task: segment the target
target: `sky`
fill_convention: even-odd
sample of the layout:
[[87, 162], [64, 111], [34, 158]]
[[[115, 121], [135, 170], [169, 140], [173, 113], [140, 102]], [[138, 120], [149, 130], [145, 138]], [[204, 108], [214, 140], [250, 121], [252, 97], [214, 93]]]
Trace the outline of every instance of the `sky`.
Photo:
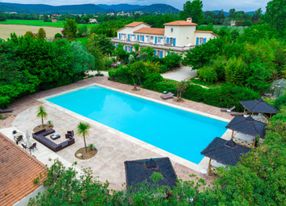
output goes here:
[[[181, 9], [186, 0], [68, 0], [70, 1], [62, 0], [0, 0], [0, 2], [6, 2], [17, 3], [30, 4], [28, 3], [37, 4], [62, 5], [81, 4], [89, 3], [98, 4], [116, 4], [123, 3], [134, 4], [147, 5], [155, 3], [164, 3], [169, 4], [177, 8]], [[264, 11], [266, 5], [269, 0], [203, 0], [204, 10], [218, 10], [223, 9], [227, 11], [232, 8], [236, 8], [238, 10], [251, 11], [256, 10], [261, 7]]]

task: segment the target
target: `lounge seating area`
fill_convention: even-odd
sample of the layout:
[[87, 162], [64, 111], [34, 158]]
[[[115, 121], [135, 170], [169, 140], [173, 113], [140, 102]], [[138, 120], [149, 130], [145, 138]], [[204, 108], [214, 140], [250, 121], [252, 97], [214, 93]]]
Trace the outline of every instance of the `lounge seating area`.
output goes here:
[[[48, 130], [43, 130], [35, 133], [33, 134], [33, 138], [44, 145], [50, 149], [55, 152], [57, 152], [75, 143], [74, 135], [73, 131], [68, 131], [66, 135], [65, 134], [66, 139], [65, 141], [59, 144], [57, 144], [51, 139], [50, 139], [49, 135], [55, 134], [55, 130], [51, 129], [46, 129]], [[58, 135], [53, 135], [56, 136]]]

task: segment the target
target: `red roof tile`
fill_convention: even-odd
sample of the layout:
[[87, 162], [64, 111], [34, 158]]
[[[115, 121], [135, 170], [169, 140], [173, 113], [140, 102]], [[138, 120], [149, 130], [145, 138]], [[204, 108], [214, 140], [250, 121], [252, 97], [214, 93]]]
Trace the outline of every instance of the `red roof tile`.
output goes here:
[[126, 25], [125, 27], [134, 27], [138, 26], [142, 24], [146, 24], [143, 22], [133, 22], [131, 23]]
[[40, 186], [34, 184], [33, 180], [39, 177], [42, 181], [46, 176], [46, 170], [45, 166], [31, 156], [12, 142], [12, 141], [0, 134], [0, 197], [0, 205], [5, 206], [12, 205], [20, 200], [32, 192]]
[[151, 28], [146, 27], [142, 28], [138, 30], [134, 31], [134, 33], [138, 33], [149, 34], [160, 35], [164, 35], [165, 30], [162, 28]]
[[180, 20], [176, 21], [175, 21], [164, 24], [166, 26], [196, 26], [197, 24], [196, 23]]

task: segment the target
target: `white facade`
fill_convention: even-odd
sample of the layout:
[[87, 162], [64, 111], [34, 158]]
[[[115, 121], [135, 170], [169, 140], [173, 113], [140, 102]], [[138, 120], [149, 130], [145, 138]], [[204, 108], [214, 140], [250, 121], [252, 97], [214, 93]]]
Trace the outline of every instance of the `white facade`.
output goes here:
[[165, 24], [165, 28], [152, 28], [148, 25], [142, 22], [134, 22], [130, 24], [119, 30], [118, 30], [116, 38], [112, 39], [113, 43], [116, 45], [120, 43], [124, 45], [125, 50], [129, 52], [134, 51], [133, 45], [138, 44], [142, 47], [151, 47], [155, 49], [155, 54], [161, 58], [165, 57], [170, 51], [179, 53], [183, 53], [196, 46], [205, 43], [211, 39], [215, 38], [216, 36], [213, 32], [209, 31], [200, 31], [196, 30], [196, 24], [189, 21], [178, 21], [172, 22]]

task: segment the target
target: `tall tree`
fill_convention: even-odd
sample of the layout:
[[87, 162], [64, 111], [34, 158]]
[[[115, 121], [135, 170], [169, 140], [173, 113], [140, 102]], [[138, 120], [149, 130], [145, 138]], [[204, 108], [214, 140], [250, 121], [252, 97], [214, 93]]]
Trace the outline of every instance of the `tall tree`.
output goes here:
[[102, 53], [107, 55], [111, 55], [113, 50], [114, 50], [114, 46], [111, 41], [108, 37], [102, 34], [97, 34], [99, 35], [93, 34], [91, 34], [88, 40], [88, 46], [91, 47], [97, 47]]
[[62, 32], [65, 38], [72, 39], [74, 39], [76, 37], [77, 31], [77, 24], [75, 20], [73, 19], [67, 19], [64, 25], [64, 28]]
[[203, 22], [204, 18], [203, 12], [202, 7], [203, 9], [203, 4], [201, 0], [191, 0], [193, 1], [188, 0], [184, 5], [183, 10], [181, 13], [181, 18], [185, 19], [191, 17], [195, 23], [199, 23], [199, 24]]
[[38, 31], [37, 36], [36, 34], [37, 38], [42, 39], [46, 39], [46, 33], [44, 29], [42, 28], [41, 27]]
[[252, 20], [254, 23], [258, 23], [260, 21], [262, 17], [262, 10], [260, 7], [259, 9], [255, 11], [254, 15], [252, 16]]
[[285, 35], [286, 33], [286, 7], [285, 0], [272, 0], [267, 4], [266, 11], [266, 21], [281, 35]]

